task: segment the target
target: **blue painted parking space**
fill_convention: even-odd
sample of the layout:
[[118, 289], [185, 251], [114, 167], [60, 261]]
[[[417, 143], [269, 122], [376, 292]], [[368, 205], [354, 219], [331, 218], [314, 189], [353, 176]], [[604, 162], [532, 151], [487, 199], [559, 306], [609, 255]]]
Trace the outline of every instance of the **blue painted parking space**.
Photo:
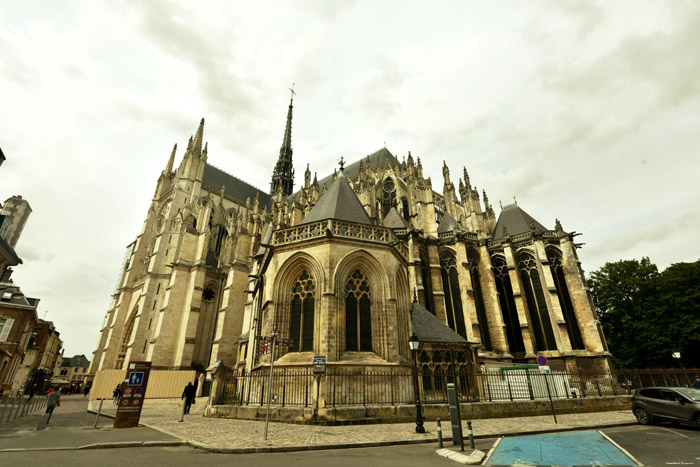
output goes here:
[[487, 461], [485, 465], [510, 465], [514, 464], [527, 465], [565, 465], [584, 466], [588, 465], [605, 466], [625, 466], [638, 464], [596, 430], [584, 431], [503, 438]]

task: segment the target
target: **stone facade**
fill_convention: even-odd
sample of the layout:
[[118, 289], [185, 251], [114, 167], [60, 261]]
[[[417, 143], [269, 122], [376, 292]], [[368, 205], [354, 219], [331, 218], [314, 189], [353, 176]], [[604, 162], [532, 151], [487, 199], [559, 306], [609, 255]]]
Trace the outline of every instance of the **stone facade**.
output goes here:
[[148, 360], [158, 369], [213, 369], [216, 362], [249, 373], [269, 366], [270, 355], [261, 355], [254, 337], [278, 331], [281, 337], [296, 342], [278, 351], [276, 365], [309, 368], [315, 355], [324, 355], [329, 365], [362, 368], [408, 367], [412, 359], [407, 340], [412, 333], [411, 311], [414, 299], [472, 347], [477, 362], [534, 363], [537, 355], [545, 355], [555, 369], [608, 369], [609, 357], [576, 251], [575, 234], [565, 231], [558, 221], [553, 229], [545, 228], [516, 204], [502, 207], [498, 218], [486, 194], [475, 189], [465, 168], [456, 186], [444, 164], [442, 193], [435, 190], [431, 178], [424, 176], [421, 160], [409, 154], [400, 162], [386, 147], [359, 159], [319, 181], [307, 165], [302, 186], [294, 193], [291, 142], [292, 103], [269, 195], [207, 163], [207, 146], [202, 147], [204, 120], [190, 141], [178, 169], [174, 169], [175, 147], [159, 180], [141, 233], [128, 249], [119, 283], [103, 324], [90, 369], [124, 368], [127, 361]]

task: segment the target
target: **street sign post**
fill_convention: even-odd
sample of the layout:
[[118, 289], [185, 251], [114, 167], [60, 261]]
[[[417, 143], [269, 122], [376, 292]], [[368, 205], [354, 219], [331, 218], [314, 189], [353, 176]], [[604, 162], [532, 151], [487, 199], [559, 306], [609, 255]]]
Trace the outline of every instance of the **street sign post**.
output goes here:
[[151, 362], [129, 362], [128, 367], [127, 380], [123, 386], [113, 426], [115, 428], [124, 428], [137, 427], [139, 422], [151, 367]]
[[316, 374], [324, 374], [326, 371], [326, 357], [324, 356], [315, 356], [313, 359], [313, 373]]
[[538, 356], [537, 359], [537, 363], [541, 366], [546, 366], [547, 364], [547, 358], [544, 356]]

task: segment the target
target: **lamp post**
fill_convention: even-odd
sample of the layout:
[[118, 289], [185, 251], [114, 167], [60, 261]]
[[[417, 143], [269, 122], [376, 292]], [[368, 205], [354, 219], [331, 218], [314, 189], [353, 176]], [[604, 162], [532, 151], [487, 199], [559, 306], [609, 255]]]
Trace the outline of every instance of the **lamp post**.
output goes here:
[[409, 346], [411, 350], [413, 363], [413, 377], [414, 393], [416, 405], [416, 433], [425, 433], [425, 429], [423, 425], [422, 411], [421, 407], [419, 386], [418, 385], [417, 358], [419, 343], [418, 337], [414, 333], [409, 339]]

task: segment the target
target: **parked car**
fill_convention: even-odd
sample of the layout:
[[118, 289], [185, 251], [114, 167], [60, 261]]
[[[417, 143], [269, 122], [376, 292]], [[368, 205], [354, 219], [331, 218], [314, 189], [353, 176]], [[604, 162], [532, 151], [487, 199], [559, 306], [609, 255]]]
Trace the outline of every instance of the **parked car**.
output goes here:
[[649, 387], [636, 390], [632, 397], [632, 410], [639, 424], [645, 425], [657, 422], [665, 421], [675, 423], [688, 423], [693, 424], [700, 428], [700, 390], [691, 388], [677, 387]]

